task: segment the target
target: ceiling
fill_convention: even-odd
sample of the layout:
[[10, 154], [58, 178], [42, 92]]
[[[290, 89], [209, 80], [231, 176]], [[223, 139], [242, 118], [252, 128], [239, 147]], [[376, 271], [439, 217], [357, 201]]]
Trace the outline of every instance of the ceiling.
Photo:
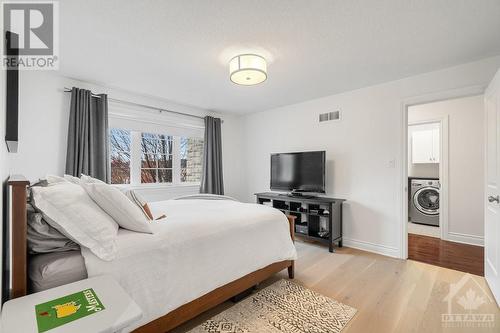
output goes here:
[[[60, 0], [60, 68], [63, 75], [168, 99], [176, 102], [221, 112], [244, 113], [260, 111], [427, 72], [500, 54], [500, 0], [272, 0], [180, 0], [176, 1], [144, 0]], [[235, 55], [248, 52], [260, 54], [268, 59], [268, 80], [258, 86], [237, 86], [228, 79], [228, 60]]]

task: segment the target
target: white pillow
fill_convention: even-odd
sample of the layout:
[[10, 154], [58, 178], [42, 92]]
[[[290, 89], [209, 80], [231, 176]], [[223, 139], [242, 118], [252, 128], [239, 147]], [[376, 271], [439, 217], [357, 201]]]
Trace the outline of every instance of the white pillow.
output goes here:
[[80, 184], [80, 178], [66, 174], [64, 174], [63, 178], [68, 181], [75, 184]]
[[62, 177], [53, 175], [46, 175], [46, 177], [45, 177], [48, 184], [50, 186], [61, 183], [65, 182], [69, 181], [68, 180]]
[[148, 220], [140, 208], [127, 198], [127, 196], [115, 187], [101, 182], [89, 183], [82, 183], [82, 186], [87, 192], [90, 197], [123, 228], [133, 231], [147, 233], [152, 233]]
[[44, 219], [53, 227], [66, 236], [82, 246], [86, 247], [101, 259], [109, 261], [114, 259], [116, 252], [116, 241], [118, 226], [113, 219], [100, 208], [89, 196], [81, 186], [66, 181], [45, 187], [32, 187], [33, 201], [33, 205], [42, 212]]
[[87, 183], [100, 183], [107, 184], [101, 180], [92, 177], [81, 173], [80, 184]]

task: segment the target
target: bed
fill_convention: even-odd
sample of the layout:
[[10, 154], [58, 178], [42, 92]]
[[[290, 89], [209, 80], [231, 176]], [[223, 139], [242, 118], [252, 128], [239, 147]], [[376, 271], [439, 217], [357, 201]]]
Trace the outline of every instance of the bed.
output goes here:
[[[156, 221], [152, 224], [153, 234], [146, 234], [120, 229], [117, 238], [117, 257], [111, 261], [103, 261], [85, 248], [72, 254], [71, 258], [58, 254], [49, 254], [58, 260], [64, 260], [74, 266], [66, 272], [90, 277], [105, 274], [111, 275], [123, 286], [142, 309], [144, 313], [142, 320], [125, 331], [142, 332], [165, 332], [236, 295], [286, 268], [292, 279], [296, 252], [290, 237], [293, 233], [293, 217], [287, 218], [279, 211], [263, 205], [247, 204], [229, 200], [207, 200], [203, 198], [192, 198], [188, 200], [170, 200], [150, 204], [155, 217], [167, 213], [167, 218]], [[30, 272], [26, 271], [26, 231], [22, 227], [26, 222], [25, 202], [27, 182], [20, 178], [9, 180], [11, 199], [12, 261], [11, 298], [21, 296], [27, 292], [28, 272], [32, 281], [37, 268], [40, 272], [40, 263], [47, 265], [47, 260], [30, 261]], [[38, 286], [50, 286], [59, 282], [45, 280], [39, 276]], [[81, 271], [82, 258], [85, 264], [85, 272]]]

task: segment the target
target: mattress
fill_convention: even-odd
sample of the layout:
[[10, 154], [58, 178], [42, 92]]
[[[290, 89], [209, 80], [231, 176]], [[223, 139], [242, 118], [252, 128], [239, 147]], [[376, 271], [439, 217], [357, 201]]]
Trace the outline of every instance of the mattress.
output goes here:
[[31, 292], [37, 292], [52, 288], [77, 281], [87, 278], [87, 272], [84, 260], [80, 250], [76, 251], [56, 252], [33, 255], [29, 261], [29, 276]]

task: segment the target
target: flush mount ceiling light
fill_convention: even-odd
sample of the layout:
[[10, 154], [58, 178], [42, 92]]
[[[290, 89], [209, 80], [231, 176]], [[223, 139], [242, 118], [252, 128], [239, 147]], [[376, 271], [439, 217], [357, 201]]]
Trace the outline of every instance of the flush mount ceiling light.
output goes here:
[[253, 85], [261, 83], [267, 79], [267, 65], [266, 60], [262, 57], [258, 55], [252, 54], [241, 54], [231, 59], [229, 63], [230, 75], [231, 81], [237, 84], [242, 85]]

